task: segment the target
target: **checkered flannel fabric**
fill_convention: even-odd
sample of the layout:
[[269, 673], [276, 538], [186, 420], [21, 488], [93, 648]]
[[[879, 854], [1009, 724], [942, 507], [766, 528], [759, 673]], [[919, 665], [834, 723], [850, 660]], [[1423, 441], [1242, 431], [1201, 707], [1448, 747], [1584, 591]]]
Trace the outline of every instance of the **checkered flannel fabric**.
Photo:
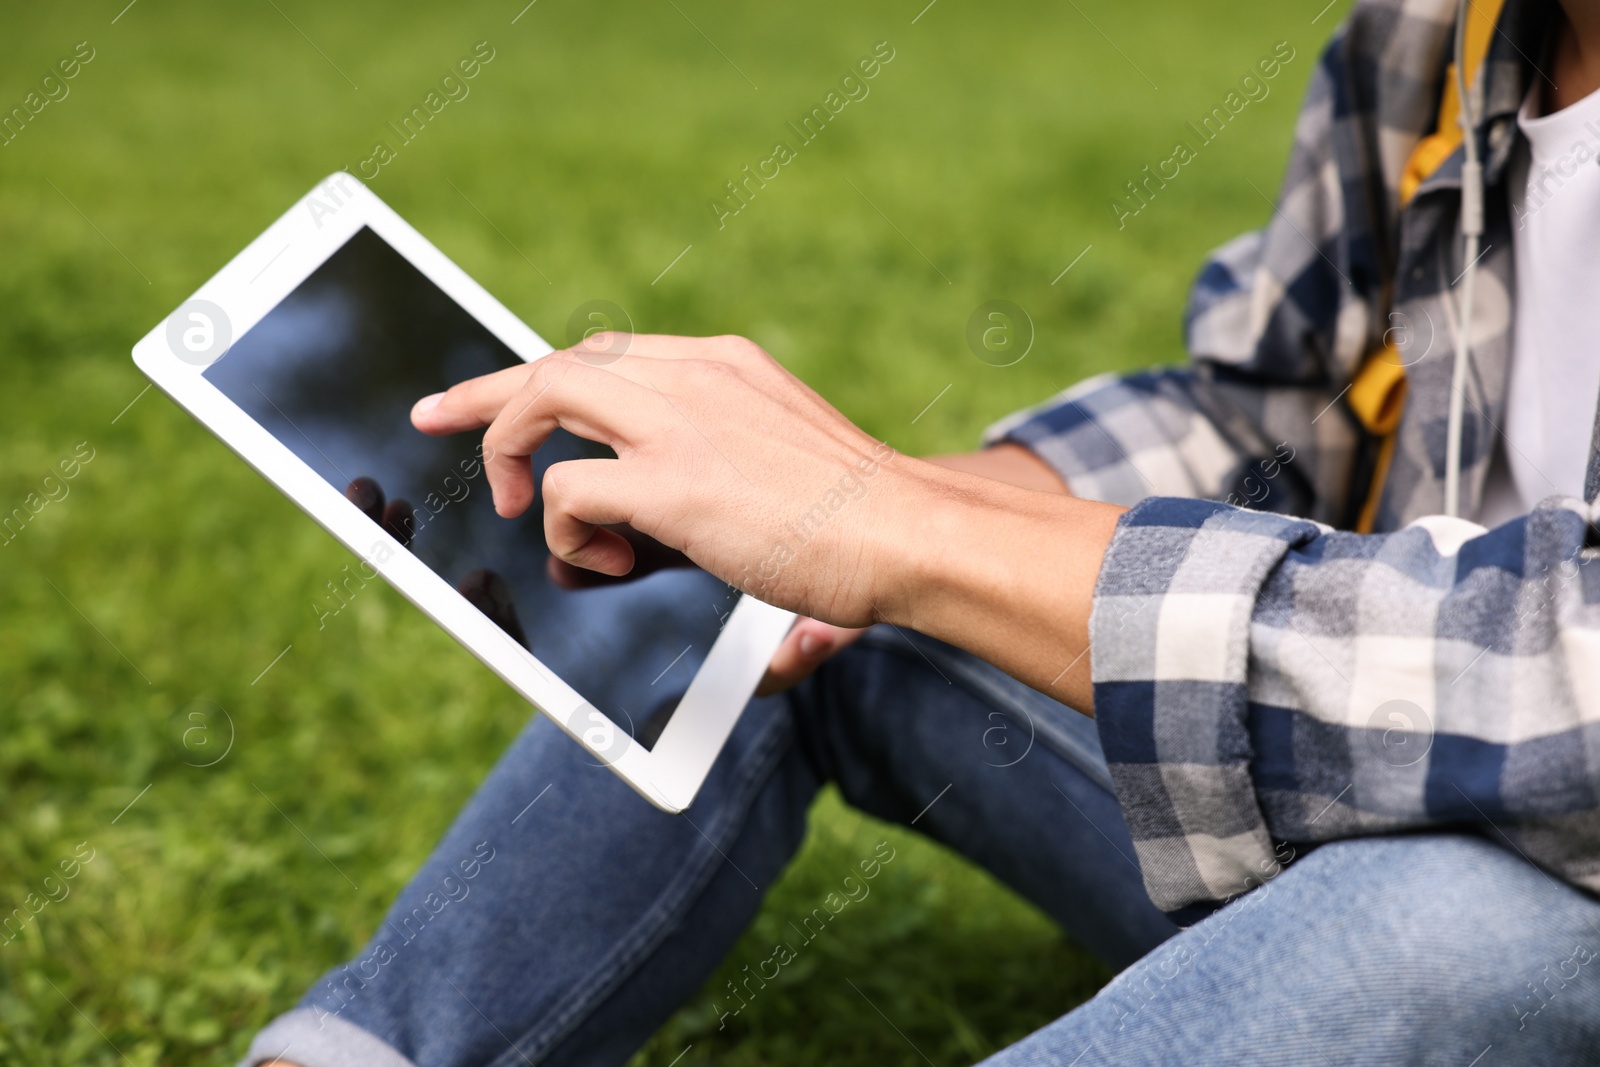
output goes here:
[[1579, 499], [1551, 499], [1527, 516], [1490, 531], [1467, 521], [1432, 517], [1385, 535], [1356, 535], [1315, 523], [1198, 500], [1151, 497], [1125, 515], [1101, 571], [1091, 625], [1094, 690], [1102, 743], [1152, 900], [1180, 917], [1196, 905], [1224, 900], [1269, 880], [1279, 868], [1273, 841], [1318, 842], [1364, 834], [1472, 824], [1572, 883], [1600, 892], [1600, 570], [1585, 543], [1595, 513]]
[[[1180, 918], [1201, 914], [1277, 873], [1273, 839], [1301, 842], [1450, 824], [1476, 826], [1574, 883], [1600, 892], [1600, 568], [1586, 568], [1587, 504], [1558, 499], [1493, 532], [1460, 520], [1441, 520], [1454, 317], [1449, 290], [1459, 272], [1460, 149], [1400, 204], [1400, 175], [1415, 145], [1435, 127], [1453, 30], [1452, 0], [1362, 0], [1334, 36], [1312, 77], [1279, 201], [1265, 228], [1220, 248], [1199, 274], [1185, 318], [1191, 365], [1094, 379], [991, 427], [985, 440], [1022, 443], [1051, 464], [1079, 496], [1135, 506], [1122, 520], [1102, 568], [1091, 627], [1097, 721], [1151, 899]], [[1512, 305], [1512, 221], [1504, 182], [1518, 138], [1514, 119], [1556, 15], [1550, 0], [1507, 0], [1482, 70], [1487, 213], [1463, 444], [1463, 510], [1476, 510], [1504, 408]], [[1372, 486], [1378, 443], [1360, 427], [1343, 397], [1364, 360], [1390, 343], [1404, 360], [1409, 393], [1371, 536], [1346, 533]]]
[[[1400, 177], [1414, 146], [1435, 127], [1453, 32], [1453, 0], [1362, 0], [1335, 34], [1312, 75], [1278, 202], [1266, 226], [1214, 251], [1196, 280], [1184, 318], [1190, 366], [1089, 381], [990, 427], [984, 440], [1023, 443], [1052, 464], [1081, 496], [1130, 505], [1147, 496], [1192, 495], [1228, 499], [1349, 528], [1367, 497], [1378, 443], [1362, 430], [1346, 404], [1346, 390], [1368, 357], [1392, 343], [1405, 366], [1410, 394], [1373, 528], [1387, 531], [1441, 510], [1455, 322], [1450, 288], [1465, 266], [1459, 236], [1460, 150], [1438, 167], [1401, 208]], [[1504, 183], [1519, 135], [1514, 119], [1534, 74], [1525, 56], [1540, 55], [1557, 14], [1553, 0], [1508, 0], [1483, 67], [1486, 224], [1472, 331], [1474, 370], [1466, 390], [1462, 493], [1464, 513], [1476, 510], [1504, 411], [1513, 294], [1511, 213]], [[1288, 453], [1297, 458], [1269, 502], [1257, 501], [1246, 484], [1262, 464]]]

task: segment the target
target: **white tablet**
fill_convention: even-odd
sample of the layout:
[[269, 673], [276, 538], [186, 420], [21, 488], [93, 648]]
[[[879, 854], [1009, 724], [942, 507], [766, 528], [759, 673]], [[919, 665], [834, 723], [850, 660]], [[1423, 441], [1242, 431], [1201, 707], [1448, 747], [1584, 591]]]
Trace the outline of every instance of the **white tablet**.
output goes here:
[[[133, 359], [152, 381], [524, 697], [658, 808], [677, 813], [689, 805], [792, 622], [793, 614], [726, 590], [728, 611], [705, 605], [700, 668], [675, 706], [661, 705], [644, 722], [645, 709], [600, 710], [556, 669], [564, 657], [571, 678], [578, 664], [612, 674], [652, 671], [655, 659], [594, 664], [591, 650], [562, 644], [594, 593], [560, 590], [548, 579], [540, 509], [511, 521], [494, 514], [481, 462], [481, 434], [431, 439], [412, 428], [408, 412], [416, 399], [472, 377], [545, 356], [551, 347], [352, 176], [340, 171], [317, 186], [135, 346]], [[564, 433], [541, 450], [534, 463], [605, 451]], [[329, 612], [343, 602], [346, 583], [330, 583]]]

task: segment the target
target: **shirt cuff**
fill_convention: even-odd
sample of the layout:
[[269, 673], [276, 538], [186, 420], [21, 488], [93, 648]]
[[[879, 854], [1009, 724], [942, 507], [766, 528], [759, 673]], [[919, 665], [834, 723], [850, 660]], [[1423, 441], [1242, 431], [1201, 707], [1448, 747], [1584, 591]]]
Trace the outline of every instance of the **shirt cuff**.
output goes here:
[[1130, 506], [1152, 496], [1220, 498], [1246, 461], [1202, 411], [1193, 370], [1185, 368], [1161, 368], [1124, 375], [1106, 374], [1085, 381], [1037, 405], [1011, 415], [989, 427], [982, 436], [984, 446], [1010, 442], [1027, 448], [1052, 468], [1078, 497]]
[[1152, 498], [1131, 509], [1119, 522], [1098, 578], [1090, 624], [1091, 660], [1097, 724], [1116, 794], [1131, 834], [1147, 891], [1157, 907], [1175, 916], [1235, 897], [1273, 877], [1280, 869], [1250, 774], [1252, 751], [1247, 719], [1251, 621], [1262, 585], [1290, 549], [1323, 533], [1319, 524], [1192, 499]]
[[1150, 492], [1143, 484], [1121, 486], [1123, 499], [1100, 483], [1116, 481], [1116, 475], [1137, 477], [1136, 470], [1108, 471], [1122, 460], [1121, 448], [1099, 425], [1096, 398], [1104, 391], [1119, 392], [1120, 376], [1108, 373], [1086, 380], [1035, 405], [1013, 413], [985, 428], [980, 439], [984, 448], [1004, 443], [1016, 444], [1028, 449], [1060, 476], [1075, 496], [1128, 504]]

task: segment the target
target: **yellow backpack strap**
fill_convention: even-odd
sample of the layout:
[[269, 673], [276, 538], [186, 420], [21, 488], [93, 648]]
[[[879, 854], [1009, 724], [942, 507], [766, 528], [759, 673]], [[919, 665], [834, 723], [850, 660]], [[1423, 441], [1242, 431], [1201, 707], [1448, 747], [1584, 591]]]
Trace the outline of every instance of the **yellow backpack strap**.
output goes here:
[[[1357, 532], [1371, 532], [1396, 447], [1397, 433], [1407, 393], [1406, 369], [1396, 346], [1392, 342], [1369, 356], [1353, 380], [1347, 395], [1350, 408], [1369, 434], [1382, 439], [1371, 485], [1357, 521]], [[1398, 190], [1400, 208], [1407, 206], [1423, 182], [1436, 171], [1462, 143], [1463, 135], [1458, 121], [1460, 102], [1456, 87], [1455, 63], [1448, 66], [1435, 132], [1419, 141], [1403, 166]], [[1475, 83], [1487, 54], [1505, 0], [1473, 0], [1468, 5], [1464, 47], [1467, 66], [1466, 78], [1469, 88]]]
[[1366, 431], [1381, 441], [1371, 483], [1356, 525], [1357, 532], [1371, 532], [1393, 458], [1407, 391], [1405, 369], [1395, 345], [1391, 344], [1369, 358], [1358, 373], [1346, 395], [1350, 408]]

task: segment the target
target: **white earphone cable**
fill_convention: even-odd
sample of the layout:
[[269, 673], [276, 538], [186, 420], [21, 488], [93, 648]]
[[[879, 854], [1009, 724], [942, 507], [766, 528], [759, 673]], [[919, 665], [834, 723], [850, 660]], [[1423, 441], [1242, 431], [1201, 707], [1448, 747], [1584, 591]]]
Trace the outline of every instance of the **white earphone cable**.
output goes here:
[[[1461, 179], [1461, 228], [1465, 266], [1458, 284], [1454, 363], [1448, 413], [1444, 512], [1451, 516], [1459, 516], [1464, 406], [1471, 347], [1471, 332], [1476, 268], [1483, 225], [1483, 173], [1478, 154], [1477, 133], [1479, 122], [1479, 109], [1469, 93], [1466, 78], [1465, 38], [1469, 0], [1460, 0], [1455, 35], [1455, 78], [1459, 104], [1459, 123], [1462, 129], [1464, 154]], [[1474, 90], [1480, 87], [1482, 78], [1474, 80]]]

